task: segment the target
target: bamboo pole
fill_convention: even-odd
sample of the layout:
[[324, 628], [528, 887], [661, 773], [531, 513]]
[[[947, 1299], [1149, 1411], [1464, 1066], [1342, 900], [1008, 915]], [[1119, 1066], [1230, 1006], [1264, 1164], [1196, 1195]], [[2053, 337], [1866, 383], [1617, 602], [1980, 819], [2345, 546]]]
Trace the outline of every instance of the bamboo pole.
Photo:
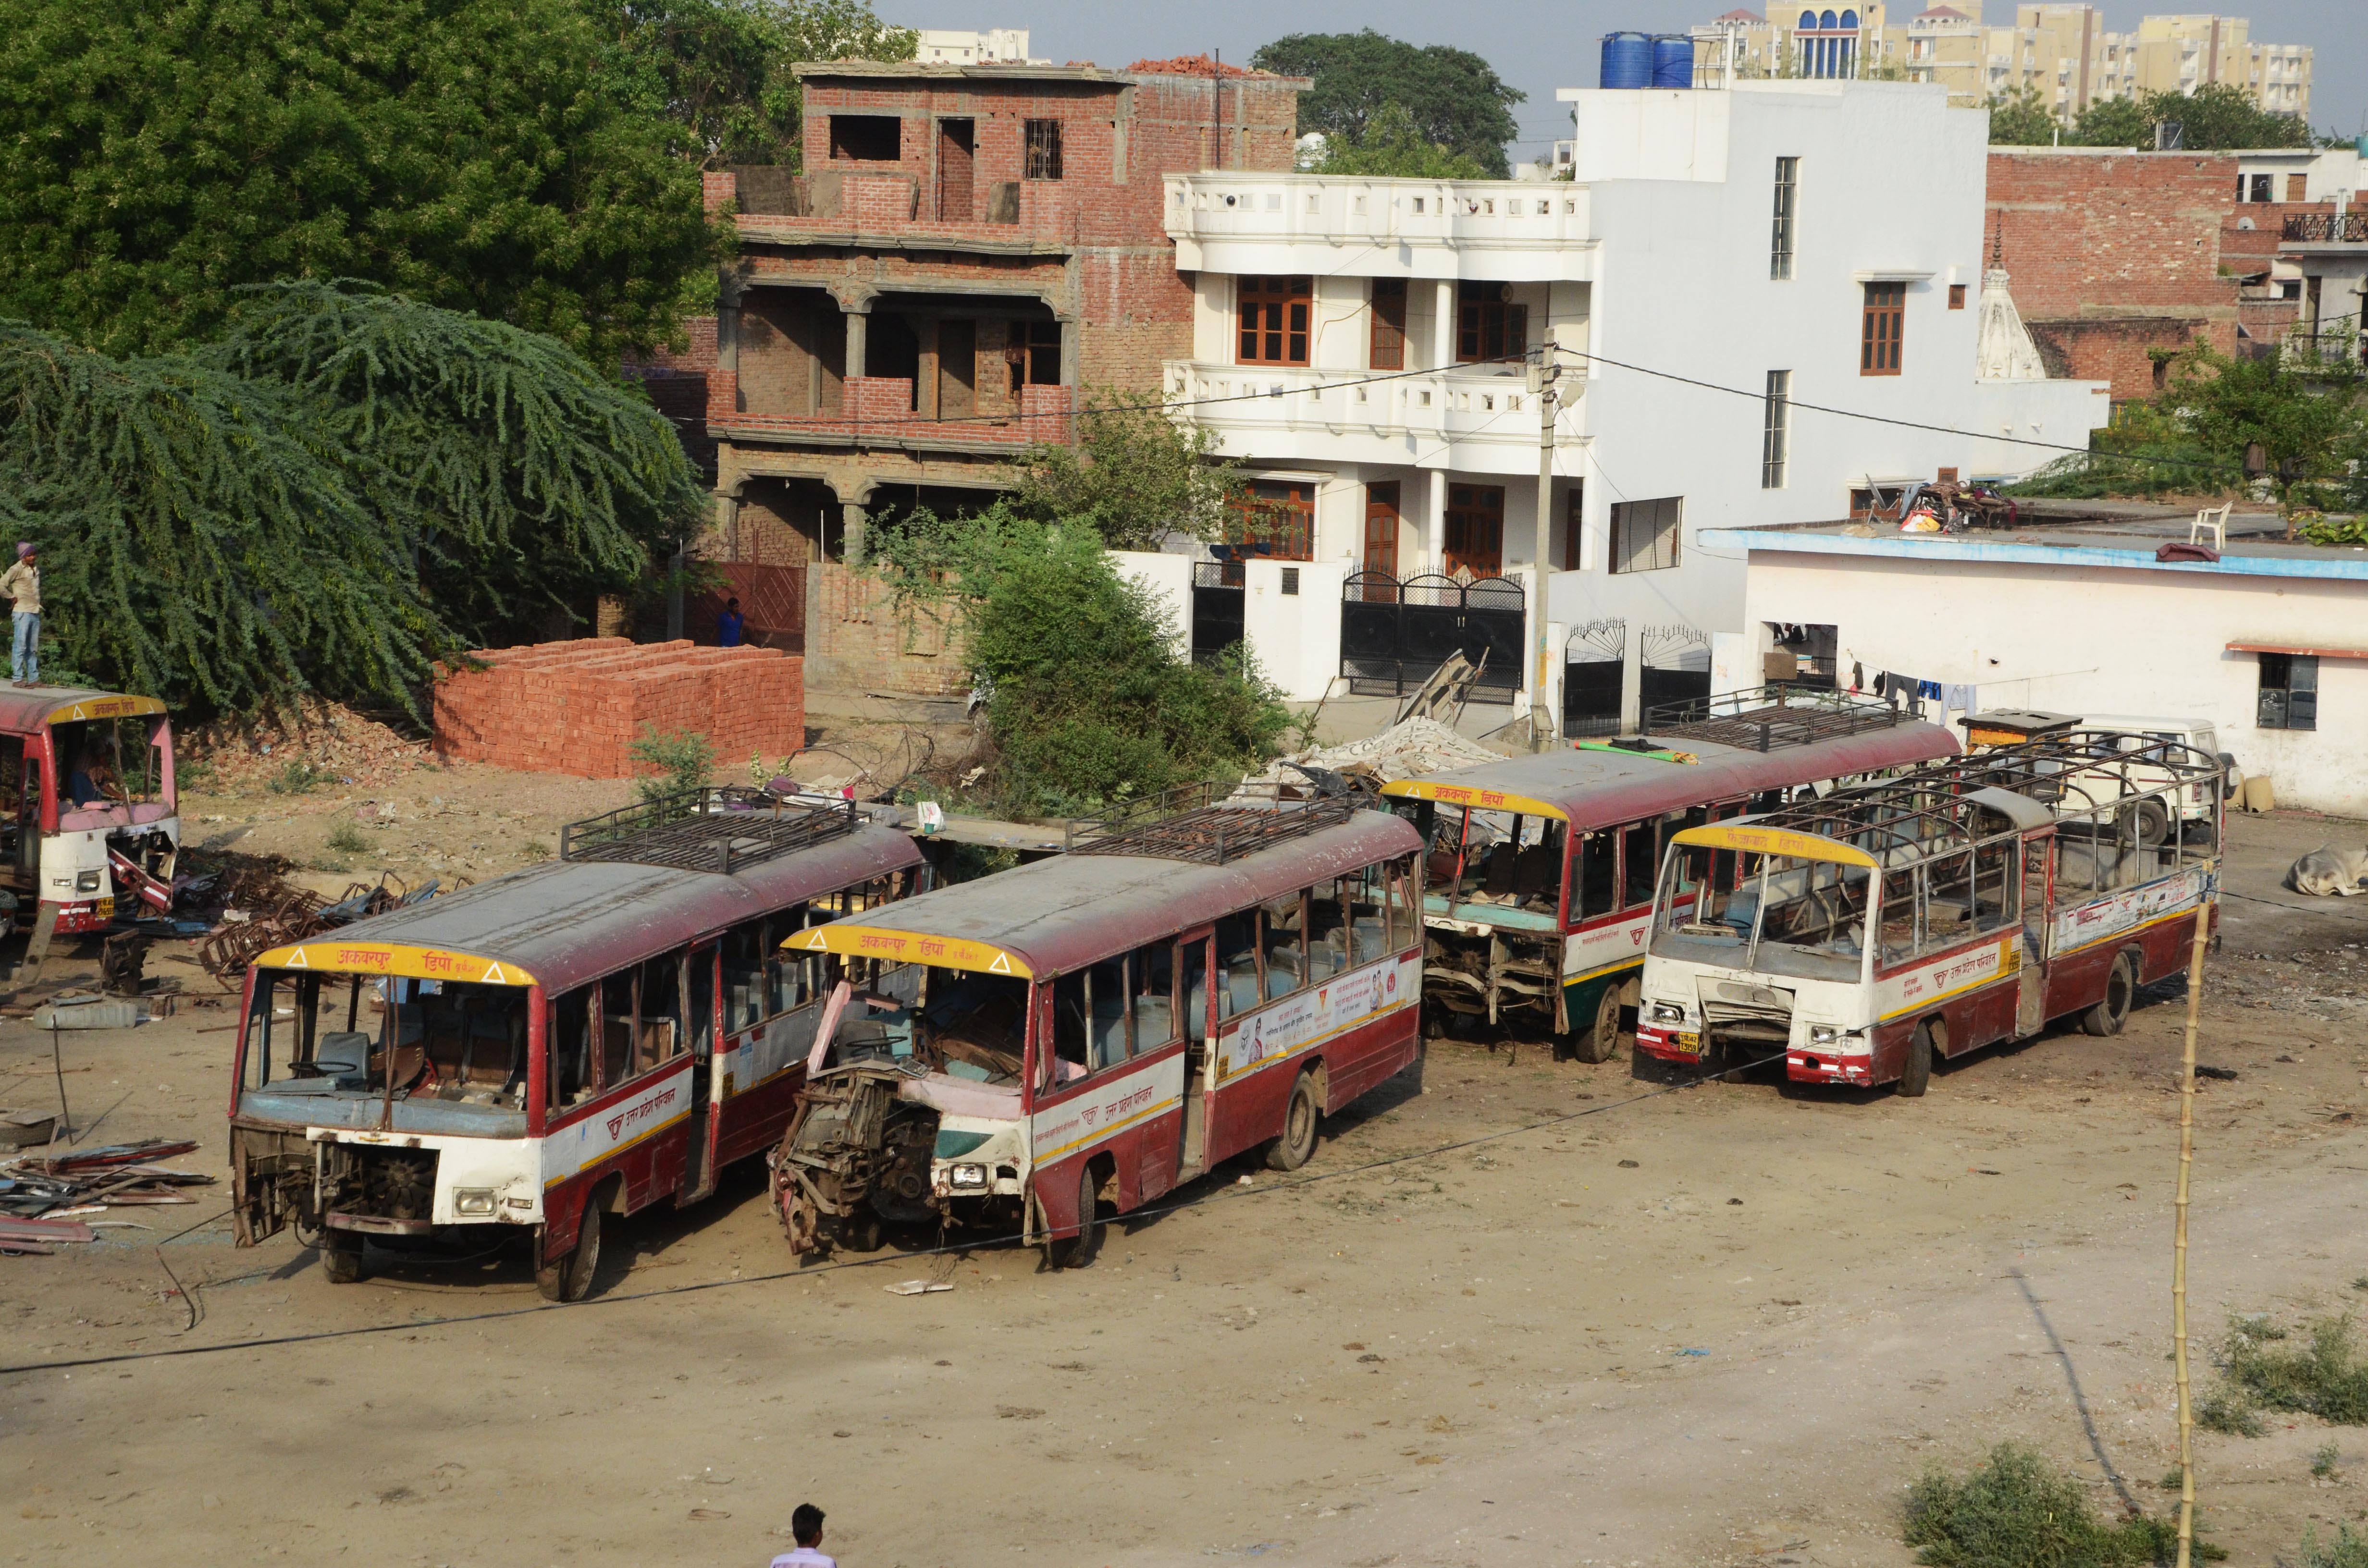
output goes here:
[[2197, 1047], [2203, 976], [2209, 932], [2217, 900], [2200, 900], [2193, 926], [2183, 1040], [2179, 1161], [2175, 1205], [2174, 1265], [2172, 1293], [2177, 1413], [2181, 1483], [2175, 1568], [2191, 1568], [2195, 1494], [2192, 1440], [2193, 1420], [2188, 1338], [2186, 1275]]

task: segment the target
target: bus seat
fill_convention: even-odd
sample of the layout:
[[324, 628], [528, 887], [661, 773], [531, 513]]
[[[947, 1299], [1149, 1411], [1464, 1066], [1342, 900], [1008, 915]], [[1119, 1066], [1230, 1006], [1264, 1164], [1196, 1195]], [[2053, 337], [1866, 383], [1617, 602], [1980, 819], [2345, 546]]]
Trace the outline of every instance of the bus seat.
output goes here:
[[1099, 1007], [1090, 1022], [1088, 1033], [1092, 1052], [1092, 1065], [1097, 1068], [1110, 1066], [1124, 1061], [1128, 1053], [1125, 1018], [1121, 1011], [1105, 1012]]
[[1137, 1049], [1158, 1046], [1173, 1038], [1173, 1007], [1166, 995], [1144, 995], [1135, 999]]
[[1354, 921], [1355, 951], [1360, 962], [1380, 957], [1388, 950], [1386, 920], [1376, 916], [1372, 918], [1360, 917]]
[[1513, 876], [1512, 892], [1524, 899], [1554, 888], [1557, 880], [1557, 845], [1543, 842], [1522, 849], [1517, 858]]
[[1247, 954], [1229, 964], [1224, 979], [1225, 995], [1230, 1004], [1229, 1016], [1247, 1012], [1259, 1006], [1258, 977], [1254, 959]]

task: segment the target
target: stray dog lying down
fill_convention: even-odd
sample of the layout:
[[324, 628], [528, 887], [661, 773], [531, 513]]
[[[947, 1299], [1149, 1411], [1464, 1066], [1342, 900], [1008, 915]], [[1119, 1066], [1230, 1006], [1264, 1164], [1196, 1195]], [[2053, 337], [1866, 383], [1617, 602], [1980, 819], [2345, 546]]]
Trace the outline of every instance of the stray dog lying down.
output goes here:
[[2352, 895], [2368, 893], [2368, 848], [2340, 849], [2329, 846], [2305, 854], [2292, 866], [2285, 884], [2292, 890], [2307, 895]]

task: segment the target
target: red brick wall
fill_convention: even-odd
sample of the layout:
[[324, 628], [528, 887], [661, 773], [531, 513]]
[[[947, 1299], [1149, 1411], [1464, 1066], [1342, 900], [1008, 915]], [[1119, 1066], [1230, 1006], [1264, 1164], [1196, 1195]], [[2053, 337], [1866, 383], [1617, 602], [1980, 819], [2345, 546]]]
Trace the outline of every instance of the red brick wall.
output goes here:
[[709, 315], [684, 319], [682, 327], [688, 340], [686, 347], [679, 351], [661, 348], [645, 354], [627, 358], [627, 367], [644, 367], [694, 373], [710, 372], [716, 367], [718, 357], [717, 317]]
[[2333, 212], [2333, 203], [2243, 203], [2235, 205], [2225, 214], [2220, 239], [2222, 259], [2237, 273], [2264, 272], [2277, 256], [2286, 216]]
[[2146, 315], [2112, 318], [2095, 317], [2029, 322], [2028, 326], [2052, 374], [2072, 379], [2111, 381], [2113, 401], [2149, 398], [2163, 389], [2151, 351], [2175, 353], [2185, 349], [2196, 336], [2203, 336], [2217, 351], [2233, 356], [2237, 346], [2235, 316], [2214, 318]]
[[598, 638], [484, 651], [475, 656], [490, 668], [440, 672], [434, 694], [434, 750], [440, 756], [525, 770], [592, 778], [621, 778], [655, 771], [632, 760], [629, 748], [646, 733], [696, 733], [709, 737], [720, 762], [732, 762], [757, 751], [773, 757], [793, 755], [804, 746], [803, 660], [768, 648], [700, 648], [685, 642], [637, 645], [620, 638]]

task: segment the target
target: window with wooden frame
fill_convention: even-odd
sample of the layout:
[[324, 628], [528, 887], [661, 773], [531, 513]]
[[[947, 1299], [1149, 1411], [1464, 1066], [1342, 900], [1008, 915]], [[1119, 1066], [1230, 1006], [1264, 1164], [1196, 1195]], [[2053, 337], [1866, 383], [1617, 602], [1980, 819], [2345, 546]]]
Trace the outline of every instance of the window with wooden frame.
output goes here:
[[2318, 662], [2317, 655], [2266, 652], [2260, 654], [2257, 727], [2301, 731], [2316, 731]]
[[1030, 180], [1058, 181], [1063, 178], [1063, 137], [1061, 120], [1047, 119], [1028, 119], [1024, 122], [1025, 177]]
[[1405, 279], [1377, 278], [1372, 282], [1369, 368], [1377, 370], [1397, 370], [1405, 369], [1407, 288]]
[[1302, 276], [1244, 276], [1238, 279], [1238, 363], [1307, 366], [1310, 356], [1312, 307], [1312, 278]]
[[1262, 481], [1250, 483], [1238, 493], [1232, 504], [1234, 517], [1227, 532], [1231, 541], [1239, 544], [1262, 544], [1264, 558], [1289, 561], [1311, 561], [1315, 506], [1314, 485], [1299, 481]]
[[1967, 286], [1961, 283], [1952, 283], [1948, 286], [1948, 308], [1952, 311], [1960, 311], [1966, 308], [1967, 297]]
[[1906, 284], [1900, 281], [1865, 283], [1861, 344], [1861, 376], [1897, 375], [1901, 372]]
[[1014, 320], [1009, 324], [1006, 357], [1010, 371], [1009, 391], [1016, 398], [1024, 385], [1060, 385], [1061, 328], [1059, 322]]
[[1457, 363], [1481, 363], [1522, 358], [1526, 352], [1526, 307], [1511, 301], [1509, 284], [1468, 281], [1458, 284]]

